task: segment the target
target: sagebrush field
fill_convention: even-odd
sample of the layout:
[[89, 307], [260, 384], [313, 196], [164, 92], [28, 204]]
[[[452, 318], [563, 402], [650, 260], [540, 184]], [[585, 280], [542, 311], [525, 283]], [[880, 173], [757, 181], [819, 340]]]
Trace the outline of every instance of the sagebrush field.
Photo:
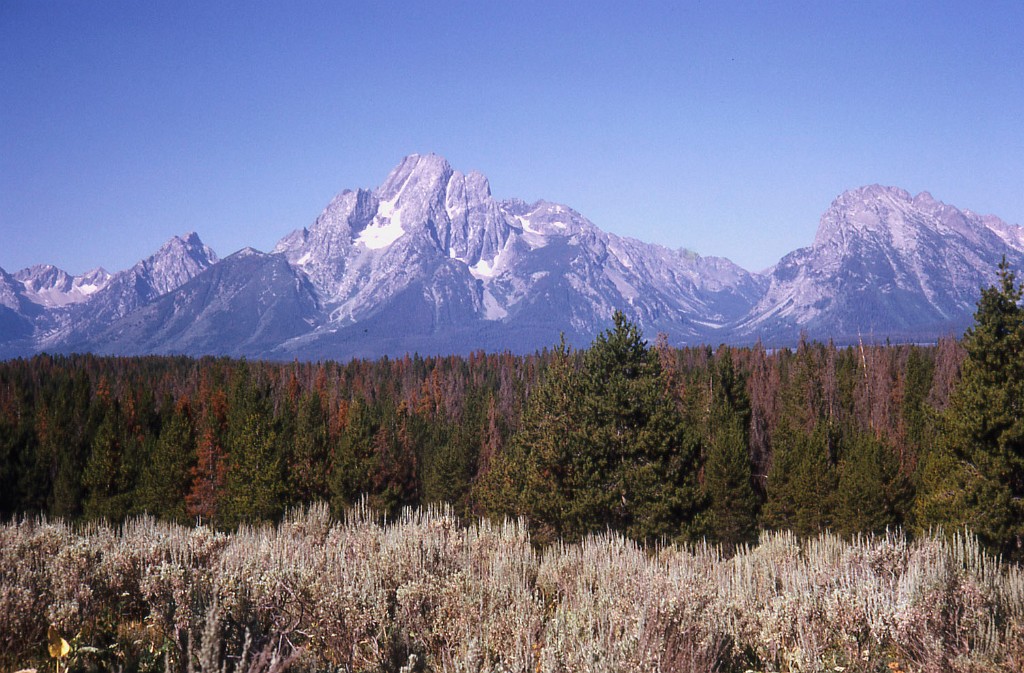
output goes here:
[[908, 541], [897, 534], [844, 541], [827, 533], [801, 542], [788, 533], [764, 533], [759, 544], [727, 558], [711, 546], [644, 548], [615, 534], [588, 536], [580, 543], [534, 548], [522, 522], [462, 522], [445, 510], [407, 510], [398, 520], [385, 522], [364, 507], [351, 510], [345, 521], [334, 520], [323, 505], [290, 514], [281, 524], [226, 533], [136, 518], [119, 527], [30, 518], [0, 527], [0, 667], [8, 671], [33, 665], [47, 671], [47, 627], [52, 623], [72, 642], [69, 670], [301, 671], [1019, 671], [1024, 667], [1024, 575], [1018, 565], [1001, 564], [984, 553], [972, 538], [957, 535]]

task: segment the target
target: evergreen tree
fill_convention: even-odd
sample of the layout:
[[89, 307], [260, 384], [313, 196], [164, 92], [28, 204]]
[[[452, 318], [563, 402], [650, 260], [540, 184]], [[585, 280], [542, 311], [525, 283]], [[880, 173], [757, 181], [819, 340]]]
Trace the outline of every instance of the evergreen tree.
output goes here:
[[780, 419], [772, 438], [772, 462], [767, 475], [766, 500], [762, 513], [762, 526], [772, 529], [789, 529], [802, 536], [815, 535], [831, 526], [838, 475], [834, 467], [836, 435], [831, 417], [830, 403], [838, 389], [838, 380], [826, 386], [824, 380], [829, 368], [821, 364], [829, 357], [825, 346], [810, 344], [802, 336], [795, 354], [782, 353], [779, 365], [783, 369]]
[[901, 402], [901, 443], [904, 449], [902, 465], [909, 474], [916, 470], [920, 452], [935, 443], [936, 437], [936, 414], [927, 402], [932, 386], [935, 368], [934, 355], [928, 354], [920, 347], [912, 346], [907, 358], [904, 390]]
[[704, 489], [708, 502], [707, 521], [708, 536], [729, 546], [757, 541], [757, 519], [760, 502], [752, 484], [752, 469], [750, 461], [748, 431], [751, 415], [750, 404], [743, 378], [735, 373], [730, 348], [722, 346], [719, 351], [709, 384], [710, 398], [705, 435], [706, 451], [704, 470]]
[[762, 514], [762, 526], [776, 530], [789, 529], [801, 536], [811, 536], [819, 533], [832, 525], [834, 501], [837, 485], [837, 476], [829, 456], [829, 447], [832, 440], [827, 435], [824, 424], [820, 425], [811, 433], [793, 427], [789, 419], [784, 419], [773, 438], [773, 461], [767, 478], [767, 497]]
[[332, 512], [340, 516], [346, 508], [358, 502], [361, 496], [371, 491], [371, 482], [374, 459], [374, 450], [373, 441], [380, 424], [374, 419], [372, 411], [363, 399], [355, 398], [347, 407], [344, 423], [344, 429], [335, 447], [329, 483], [330, 487]]
[[33, 432], [31, 406], [20, 399], [14, 399], [25, 389], [0, 381], [0, 386], [6, 386], [13, 394], [4, 402], [0, 399], [0, 517], [7, 518], [19, 512], [42, 512], [45, 508], [45, 503], [49, 486], [46, 479], [46, 473], [39, 464], [38, 443]]
[[690, 537], [692, 523], [703, 507], [697, 479], [698, 445], [694, 435], [686, 432], [680, 412], [668, 393], [668, 388], [657, 352], [648, 346], [636, 325], [629, 322], [621, 312], [615, 312], [613, 328], [599, 335], [583, 359], [583, 425], [595, 461], [590, 463], [604, 479], [588, 480], [582, 487], [588, 496], [584, 501], [602, 508], [612, 504], [610, 525], [636, 539], [677, 539]]
[[373, 508], [391, 517], [397, 516], [403, 507], [418, 505], [418, 469], [416, 453], [408, 428], [393, 407], [387, 406], [380, 410], [381, 417], [372, 441], [372, 453], [369, 464], [370, 483], [369, 502]]
[[850, 536], [859, 533], [883, 533], [887, 528], [901, 525], [909, 496], [908, 483], [901, 471], [898, 458], [889, 447], [869, 433], [849, 431], [843, 439], [843, 458], [840, 463], [834, 525], [838, 533]]
[[476, 417], [476, 402], [470, 405], [472, 411], [464, 412], [462, 420], [440, 427], [438, 423], [430, 423], [435, 428], [429, 443], [433, 450], [423, 452], [425, 463], [423, 473], [423, 502], [442, 502], [450, 504], [458, 511], [466, 513], [466, 502], [472, 478], [476, 471], [481, 433], [480, 419]]
[[83, 486], [83, 472], [90, 455], [93, 435], [99, 422], [98, 414], [91, 403], [92, 387], [88, 375], [81, 369], [66, 377], [61, 377], [52, 406], [40, 410], [44, 416], [39, 419], [43, 436], [40, 449], [42, 460], [47, 464], [52, 484], [51, 497], [47, 508], [53, 515], [72, 520], [81, 515], [85, 493]]
[[505, 494], [498, 509], [528, 516], [540, 539], [559, 536], [572, 539], [611, 527], [636, 539], [685, 538], [702, 504], [696, 477], [697, 443], [687, 439], [680, 413], [667, 394], [667, 386], [657, 353], [648, 347], [637, 327], [616, 311], [613, 328], [599, 335], [582, 357], [580, 371], [575, 370], [564, 344], [558, 349], [543, 385], [532, 395], [525, 415], [502, 465], [490, 470], [498, 491]]
[[240, 523], [275, 520], [283, 513], [283, 502], [285, 487], [283, 466], [276, 443], [276, 434], [265, 417], [251, 411], [234, 434], [230, 451], [230, 465], [227, 471], [222, 516], [225, 524], [231, 527]]
[[151, 459], [144, 469], [136, 500], [140, 509], [158, 517], [185, 524], [189, 519], [186, 498], [192, 479], [192, 472], [197, 460], [197, 450], [190, 408], [185, 400], [171, 409], [164, 423], [154, 447]]
[[18, 436], [16, 425], [5, 416], [0, 415], [0, 518], [6, 519], [19, 509], [18, 494], [18, 471], [20, 460], [20, 447], [23, 443], [22, 438]]
[[943, 418], [943, 442], [927, 456], [915, 510], [918, 525], [923, 528], [944, 525], [947, 530], [965, 526], [976, 533], [986, 545], [1016, 559], [1024, 555], [1024, 391], [1024, 311], [1021, 307], [1022, 289], [1015, 284], [1015, 275], [1004, 259], [1000, 265], [998, 283], [982, 291], [975, 317], [975, 324], [964, 334], [963, 345], [967, 355], [960, 378]]
[[577, 468], [574, 457], [583, 455], [585, 449], [579, 433], [579, 374], [574, 367], [573, 355], [563, 340], [552, 354], [543, 382], [529, 397], [520, 429], [512, 437], [507, 450], [495, 456], [490, 469], [477, 487], [476, 499], [485, 511], [495, 515], [518, 517], [523, 516], [529, 520], [535, 541], [542, 543], [581, 534], [578, 522], [569, 520], [567, 514], [569, 506], [575, 495], [571, 490], [575, 482], [572, 475]]
[[221, 390], [209, 395], [207, 411], [198, 432], [196, 465], [190, 469], [191, 486], [186, 496], [186, 511], [188, 516], [215, 523], [220, 522], [221, 504], [227, 471], [227, 458], [224, 441], [226, 418], [226, 398]]
[[328, 476], [330, 457], [328, 430], [328, 415], [320, 391], [314, 390], [304, 392], [299, 400], [291, 453], [288, 468], [290, 495], [293, 502], [302, 504], [329, 500]]
[[87, 518], [103, 518], [116, 523], [127, 515], [130, 502], [130, 490], [132, 485], [128, 478], [120, 413], [117, 405], [105, 404], [107, 409], [92, 441], [91, 452], [82, 475], [82, 483], [86, 493], [84, 513]]

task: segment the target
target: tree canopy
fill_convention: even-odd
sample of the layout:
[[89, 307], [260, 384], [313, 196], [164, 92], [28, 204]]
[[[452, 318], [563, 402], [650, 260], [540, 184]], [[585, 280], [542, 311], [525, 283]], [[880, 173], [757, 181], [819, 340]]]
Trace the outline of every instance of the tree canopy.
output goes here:
[[519, 429], [491, 477], [492, 502], [500, 512], [526, 516], [540, 538], [575, 538], [609, 528], [625, 532], [636, 539], [685, 539], [689, 526], [701, 508], [701, 496], [697, 481], [697, 446], [685, 431], [682, 415], [670, 396], [658, 354], [646, 344], [638, 327], [617, 311], [611, 328], [599, 335], [579, 359], [562, 343], [543, 384], [531, 397]]
[[1021, 307], [1022, 288], [1016, 284], [1015, 275], [1005, 260], [1000, 264], [997, 284], [982, 291], [975, 317], [975, 325], [965, 333], [963, 344], [966, 354], [959, 383], [942, 418], [943, 438], [928, 457], [922, 473], [921, 496], [915, 506], [919, 527], [969, 528], [988, 545], [1012, 556], [1020, 557], [1024, 543], [1024, 311]]

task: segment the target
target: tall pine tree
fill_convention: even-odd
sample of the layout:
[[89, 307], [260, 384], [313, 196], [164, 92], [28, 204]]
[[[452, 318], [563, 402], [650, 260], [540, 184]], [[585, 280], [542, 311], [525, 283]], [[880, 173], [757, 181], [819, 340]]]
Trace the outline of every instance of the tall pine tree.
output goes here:
[[793, 426], [788, 419], [783, 419], [773, 438], [773, 461], [767, 477], [767, 498], [762, 513], [762, 525], [766, 528], [778, 530], [789, 529], [802, 536], [816, 535], [832, 525], [834, 504], [838, 482], [836, 471], [829, 457], [829, 446], [833, 443], [824, 424], [820, 425], [811, 433]]
[[1024, 311], [1021, 307], [1022, 288], [1016, 285], [1014, 273], [1004, 259], [1000, 265], [997, 284], [982, 291], [975, 317], [975, 324], [964, 334], [963, 345], [967, 353], [960, 380], [953, 393], [943, 419], [943, 441], [925, 458], [915, 511], [918, 525], [923, 528], [944, 525], [947, 530], [963, 526], [975, 532], [986, 545], [1016, 559], [1024, 556]]
[[232, 526], [243, 523], [273, 520], [283, 514], [285, 487], [284, 471], [276, 442], [277, 436], [267, 418], [255, 412], [250, 412], [242, 421], [242, 425], [233, 434], [230, 456], [230, 464], [226, 477], [222, 516], [225, 524]]
[[733, 366], [731, 349], [724, 346], [719, 348], [709, 381], [708, 405], [705, 438], [704, 488], [708, 501], [707, 522], [708, 536], [730, 547], [743, 543], [754, 542], [757, 538], [757, 520], [760, 502], [752, 484], [752, 469], [749, 451], [749, 426], [751, 415], [750, 403], [742, 376], [737, 374]]
[[319, 390], [313, 389], [302, 394], [298, 401], [297, 416], [295, 420], [295, 430], [290, 453], [288, 466], [290, 498], [295, 504], [307, 504], [318, 501], [326, 501], [329, 497], [328, 478], [330, 458], [329, 419], [325, 403]]
[[155, 516], [185, 524], [189, 519], [186, 503], [186, 497], [192, 482], [192, 471], [196, 464], [196, 444], [190, 406], [184, 398], [177, 404], [165, 403], [171, 409], [166, 415], [150, 460], [143, 470], [136, 501], [141, 509]]
[[610, 528], [642, 540], [687, 538], [703, 502], [696, 479], [697, 445], [684, 430], [681, 414], [667, 392], [668, 388], [657, 352], [648, 346], [637, 327], [620, 312], [614, 313], [614, 327], [599, 335], [583, 356], [577, 371], [564, 345], [557, 352], [544, 384], [531, 396], [526, 413], [501, 466], [495, 466], [489, 476], [498, 481], [498, 489], [512, 496], [503, 505], [529, 518], [538, 534], [573, 539]]
[[371, 492], [374, 462], [374, 439], [380, 425], [373, 410], [364, 399], [358, 397], [344, 406], [345, 416], [343, 420], [344, 428], [335, 444], [329, 481], [332, 511], [337, 515], [343, 514], [346, 508], [352, 506], [365, 494]]
[[563, 340], [553, 353], [542, 384], [529, 395], [521, 428], [513, 435], [507, 449], [493, 456], [490, 468], [477, 485], [475, 499], [483, 511], [496, 515], [528, 518], [536, 542], [550, 542], [560, 538], [580, 535], [579, 523], [568, 518], [569, 503], [573, 500], [575, 462], [573, 457], [584, 452], [577, 429], [580, 416], [578, 391], [580, 387], [572, 353]]
[[845, 434], [841, 443], [843, 456], [838, 467], [838, 488], [835, 498], [834, 526], [839, 533], [849, 536], [859, 533], [882, 533], [888, 528], [902, 525], [910, 494], [908, 481], [901, 471], [899, 459], [892, 449], [872, 434], [849, 429]]

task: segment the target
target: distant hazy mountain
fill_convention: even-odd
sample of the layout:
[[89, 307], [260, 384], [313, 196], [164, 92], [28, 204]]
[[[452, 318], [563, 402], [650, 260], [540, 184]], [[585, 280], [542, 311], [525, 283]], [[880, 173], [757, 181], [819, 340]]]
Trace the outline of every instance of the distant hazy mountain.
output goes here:
[[136, 310], [147, 306], [159, 298], [173, 291], [202, 271], [217, 263], [218, 259], [215, 253], [201, 242], [197, 234], [191, 233], [182, 238], [175, 236], [162, 246], [157, 252], [128, 269], [108, 277], [104, 271], [105, 282], [102, 287], [92, 292], [83, 300], [56, 305], [40, 304], [46, 311], [38, 323], [41, 328], [37, 336], [40, 348], [47, 350], [107, 350], [95, 339], [97, 335]]
[[71, 304], [84, 302], [97, 292], [105, 288], [112, 276], [101, 267], [80, 276], [74, 277], [53, 265], [36, 265], [15, 273], [14, 278], [22, 284], [24, 294], [30, 301], [46, 308], [65, 306]]
[[794, 345], [802, 330], [816, 338], [926, 340], [963, 329], [969, 322], [981, 286], [991, 283], [1002, 255], [1018, 265], [1024, 256], [1024, 230], [937, 202], [925, 193], [912, 197], [901, 189], [872, 186], [846, 192], [824, 214], [813, 246], [790, 253], [764, 275], [751, 274], [726, 259], [669, 249], [604, 232], [572, 208], [543, 201], [495, 200], [483, 174], [457, 172], [441, 156], [408, 156], [377, 189], [346, 191], [336, 196], [311, 226], [285, 235], [270, 254], [247, 249], [221, 260], [194, 234], [171, 239], [156, 254], [113, 276], [100, 269], [76, 278], [52, 266], [35, 266], [10, 275], [0, 270], [0, 357], [46, 350], [132, 354], [155, 353], [218, 354], [285, 359], [371, 357], [406, 353], [464, 353], [475, 349], [529, 351], [555, 344], [563, 332], [571, 343], [585, 344], [609, 324], [613, 310], [622, 309], [651, 336], [664, 331], [675, 344], [765, 341], [774, 345]]
[[768, 272], [769, 288], [747, 317], [738, 324], [731, 336], [749, 340], [759, 337], [771, 342], [792, 343], [802, 329], [813, 337], [849, 341], [861, 335], [866, 339], [922, 340], [949, 333], [959, 334], [970, 324], [981, 287], [993, 283], [997, 266], [1003, 255], [1018, 268], [1024, 251], [1024, 230], [991, 216], [982, 216], [938, 202], [927, 191], [914, 197], [902, 189], [874, 185], [846, 192], [836, 199], [822, 218], [813, 246], [790, 253]]

